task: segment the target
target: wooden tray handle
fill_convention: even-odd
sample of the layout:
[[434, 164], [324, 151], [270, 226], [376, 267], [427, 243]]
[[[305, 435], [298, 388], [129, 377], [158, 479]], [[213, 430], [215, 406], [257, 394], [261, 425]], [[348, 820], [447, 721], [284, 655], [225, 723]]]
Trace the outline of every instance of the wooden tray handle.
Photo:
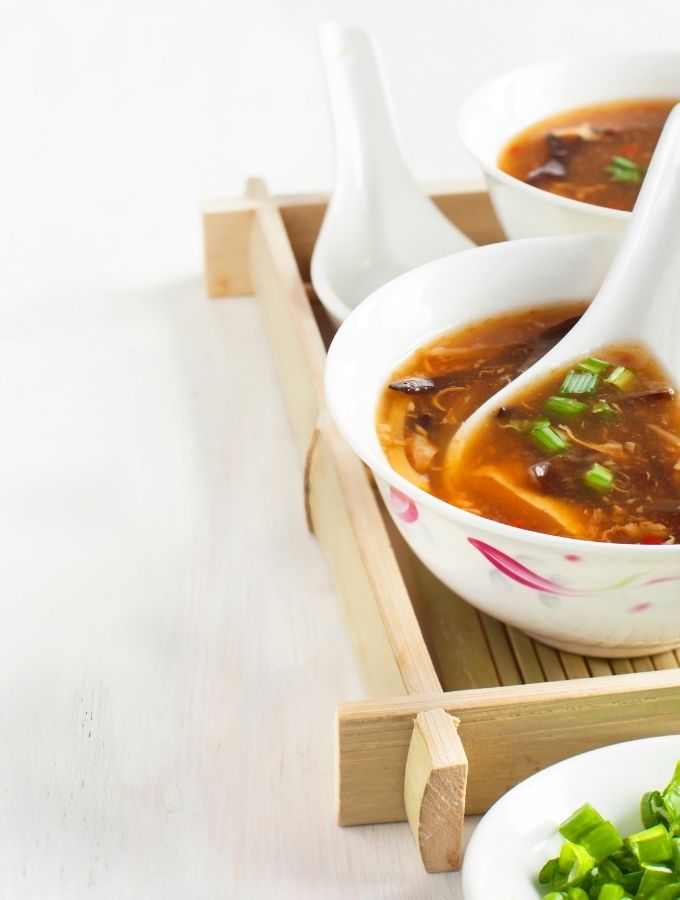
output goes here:
[[460, 867], [462, 855], [462, 840], [468, 761], [457, 731], [459, 720], [439, 708], [419, 713], [414, 723], [406, 765], [404, 787], [404, 801], [408, 820], [417, 843], [425, 869], [431, 873], [455, 870]]

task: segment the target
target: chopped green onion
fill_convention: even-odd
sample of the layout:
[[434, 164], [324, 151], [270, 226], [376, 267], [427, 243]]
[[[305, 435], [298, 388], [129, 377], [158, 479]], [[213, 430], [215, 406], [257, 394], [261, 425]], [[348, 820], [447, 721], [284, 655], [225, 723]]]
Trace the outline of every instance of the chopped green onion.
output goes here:
[[580, 886], [575, 886], [568, 889], [566, 896], [567, 900], [589, 900], [589, 896]]
[[606, 492], [611, 488], [614, 480], [614, 475], [609, 468], [596, 463], [584, 474], [584, 482], [590, 487], [601, 492]]
[[567, 876], [566, 886], [576, 886], [580, 885], [593, 868], [595, 861], [589, 852], [582, 845], [568, 842], [562, 846], [558, 861], [559, 870]]
[[570, 370], [565, 377], [559, 389], [559, 394], [579, 394], [594, 393], [596, 389], [598, 381], [598, 375], [588, 372], [577, 372], [574, 370]]
[[569, 397], [551, 396], [545, 403], [543, 407], [544, 411], [553, 415], [559, 418], [571, 419], [578, 415], [588, 408], [587, 404]]
[[604, 171], [612, 176], [612, 181], [624, 181], [638, 183], [642, 180], [646, 172], [645, 168], [631, 160], [625, 157], [616, 155], [611, 157], [611, 163], [604, 167]]
[[642, 869], [638, 868], [636, 871], [630, 872], [622, 876], [621, 883], [630, 895], [634, 896], [638, 890], [643, 873]]
[[583, 888], [579, 887], [573, 887], [568, 890], [566, 896], [568, 900], [589, 900], [589, 896]]
[[[623, 873], [613, 860], [612, 858], [605, 858], [598, 863], [598, 873], [607, 879], [616, 883], [622, 883]], [[612, 853], [617, 852], [614, 849]]]
[[[623, 846], [623, 840], [618, 832], [611, 822], [605, 821], [581, 837], [580, 842], [598, 864], [613, 852], [619, 849]], [[610, 475], [609, 470], [600, 467]]]
[[585, 803], [557, 827], [563, 837], [569, 841], [574, 842], [578, 842], [583, 835], [605, 821], [598, 811], [591, 804]]
[[649, 828], [656, 824], [667, 824], [667, 817], [662, 796], [659, 791], [652, 791], [644, 794], [641, 800], [640, 812], [642, 823], [645, 828]]
[[543, 449], [551, 453], [559, 452], [566, 449], [568, 445], [559, 432], [549, 425], [544, 425], [541, 420], [541, 424], [535, 424], [531, 429], [529, 433], [533, 440]]
[[680, 875], [680, 838], [678, 837], [671, 838], [672, 855], [672, 859], [674, 867]]
[[558, 864], [558, 860], [555, 858], [547, 861], [540, 871], [538, 877], [539, 884], [547, 884], [551, 882], [556, 868]]
[[597, 415], [602, 419], [608, 421], [615, 421], [620, 419], [621, 417], [620, 413], [606, 401], [598, 398], [593, 405], [592, 412]]
[[651, 865], [646, 865], [643, 874], [636, 896], [642, 900], [649, 898], [656, 897], [658, 891], [665, 886], [670, 884], [676, 879], [671, 869], [665, 866]]
[[565, 900], [567, 895], [560, 891], [552, 891], [543, 897], [543, 900]]
[[610, 366], [609, 362], [597, 358], [591, 357], [578, 363], [575, 368], [580, 371], [598, 375], [605, 371]]
[[635, 373], [631, 370], [622, 366], [617, 366], [605, 379], [606, 383], [611, 384], [624, 391], [630, 387], [636, 378]]
[[662, 796], [670, 826], [671, 833], [675, 835], [680, 834], [680, 761], [676, 766], [674, 774], [670, 782], [663, 792]]
[[598, 900], [622, 900], [625, 896], [625, 889], [619, 884], [608, 882], [603, 884], [597, 896]]
[[669, 835], [663, 824], [658, 824], [641, 832], [630, 835], [627, 839], [627, 844], [642, 865], [651, 865], [668, 861], [672, 858], [672, 847]]
[[665, 885], [656, 891], [653, 896], [653, 900], [678, 900], [680, 897], [680, 882], [674, 882], [671, 884]]

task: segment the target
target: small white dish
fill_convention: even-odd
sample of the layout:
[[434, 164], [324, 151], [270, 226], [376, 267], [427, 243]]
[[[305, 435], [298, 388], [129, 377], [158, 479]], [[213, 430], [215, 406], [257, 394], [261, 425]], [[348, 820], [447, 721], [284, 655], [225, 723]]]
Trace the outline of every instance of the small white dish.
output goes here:
[[664, 788], [671, 778], [680, 755], [680, 734], [615, 744], [569, 758], [530, 777], [505, 794], [485, 815], [473, 833], [464, 858], [462, 876], [464, 900], [539, 900], [547, 891], [538, 888], [537, 875], [544, 863], [557, 855], [563, 841], [556, 826], [587, 801], [624, 834], [641, 830], [639, 811], [640, 799], [645, 792]]
[[631, 213], [585, 203], [556, 195], [521, 181], [502, 171], [497, 164], [499, 153], [511, 138], [529, 126], [548, 117], [571, 109], [603, 102], [640, 98], [680, 98], [680, 53], [659, 51], [610, 53], [575, 56], [525, 66], [506, 73], [477, 88], [465, 101], [459, 113], [458, 128], [462, 141], [483, 170], [495, 211], [506, 234], [510, 239], [562, 234], [622, 234]]

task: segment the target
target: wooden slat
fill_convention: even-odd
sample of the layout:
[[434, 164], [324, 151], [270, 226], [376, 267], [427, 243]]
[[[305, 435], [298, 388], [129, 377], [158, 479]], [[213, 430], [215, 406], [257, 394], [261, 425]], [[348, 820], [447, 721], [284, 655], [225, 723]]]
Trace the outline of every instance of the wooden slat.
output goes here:
[[603, 677], [612, 675], [612, 668], [610, 663], [608, 660], [596, 657], [585, 657], [586, 663], [590, 672], [593, 677]]
[[534, 648], [540, 663], [545, 681], [560, 681], [565, 679], [566, 677], [558, 652], [554, 649], [534, 640]]
[[677, 662], [672, 651], [668, 651], [663, 653], [657, 654], [651, 657], [652, 664], [656, 670], [663, 670], [672, 669], [677, 667]]
[[631, 661], [635, 672], [646, 672], [653, 671], [655, 668], [651, 659], [649, 656], [633, 658]]
[[612, 670], [614, 674], [631, 674], [634, 670], [631, 661], [627, 658], [619, 658], [617, 659], [612, 659], [611, 662]]
[[677, 733], [680, 704], [680, 670], [477, 690], [342, 705], [338, 711], [338, 773], [340, 822], [345, 825], [404, 820], [403, 781], [406, 758], [415, 716], [425, 709], [442, 708], [461, 719], [459, 732], [469, 760], [466, 812], [481, 813], [512, 786], [542, 768], [568, 756], [609, 743], [647, 736]]
[[543, 674], [533, 641], [523, 633], [512, 627], [508, 627], [507, 630], [524, 683], [542, 682], [545, 680]]
[[[480, 612], [479, 616], [480, 622], [484, 631], [498, 677], [500, 685], [505, 686], [517, 685], [522, 683], [522, 677], [517, 664], [509, 638], [507, 629], [505, 625], [485, 614]], [[484, 685], [474, 685], [479, 687]]]
[[585, 661], [583, 657], [566, 651], [560, 651], [560, 656], [565, 673], [569, 679], [587, 678], [590, 674]]

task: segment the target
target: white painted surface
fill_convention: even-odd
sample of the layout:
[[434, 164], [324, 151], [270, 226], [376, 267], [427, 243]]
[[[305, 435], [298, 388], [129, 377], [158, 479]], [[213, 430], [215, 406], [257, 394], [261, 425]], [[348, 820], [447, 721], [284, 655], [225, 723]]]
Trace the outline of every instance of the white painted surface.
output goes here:
[[332, 715], [337, 700], [361, 695], [360, 686], [321, 555], [301, 520], [299, 467], [255, 308], [249, 299], [210, 304], [201, 298], [198, 202], [204, 196], [236, 193], [247, 174], [262, 173], [280, 190], [327, 187], [331, 178], [330, 140], [314, 37], [317, 22], [335, 15], [373, 28], [383, 47], [407, 156], [417, 176], [428, 181], [474, 173], [453, 132], [457, 104], [477, 80], [536, 55], [609, 44], [670, 45], [677, 39], [680, 8], [668, 0], [622, 0], [577, 0], [549, 11], [539, 0], [419, 3], [353, 0], [4, 0], [0, 5], [0, 397], [3, 419], [0, 459], [0, 899], [60, 898], [246, 898], [460, 898], [458, 877], [421, 874], [404, 825], [339, 831], [332, 813]]

